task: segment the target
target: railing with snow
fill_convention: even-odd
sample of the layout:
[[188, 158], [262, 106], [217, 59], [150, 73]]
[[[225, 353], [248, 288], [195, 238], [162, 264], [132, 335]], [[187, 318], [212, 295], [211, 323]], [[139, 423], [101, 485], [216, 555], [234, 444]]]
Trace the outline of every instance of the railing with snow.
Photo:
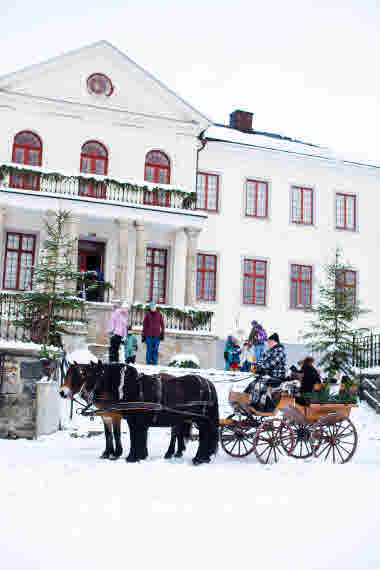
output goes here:
[[[188, 331], [204, 333], [211, 333], [212, 327], [212, 321], [213, 313], [204, 311], [186, 313], [175, 309], [176, 308], [166, 308], [158, 306], [158, 308], [163, 315], [166, 329], [178, 331]], [[129, 313], [129, 324], [133, 327], [142, 327], [146, 311], [144, 307], [132, 306]]]
[[[32, 342], [37, 344], [41, 344], [46, 330], [46, 321], [41, 313], [41, 308], [37, 306], [33, 307], [26, 307], [25, 302], [22, 296], [17, 294], [4, 293], [0, 293], [0, 339], [9, 341]], [[79, 308], [65, 308], [55, 312], [54, 316], [60, 318], [60, 324], [69, 328], [72, 325], [80, 324], [85, 322], [85, 309], [83, 306]], [[29, 326], [23, 326], [23, 321], [27, 321]]]
[[196, 194], [192, 192], [187, 192], [169, 185], [158, 185], [148, 182], [140, 184], [121, 180], [115, 180], [104, 176], [83, 174], [76, 176], [69, 176], [58, 173], [51, 173], [40, 170], [36, 167], [18, 167], [7, 164], [0, 165], [0, 188], [10, 188], [42, 193], [55, 194], [65, 197], [79, 197], [97, 202], [98, 201], [115, 202], [136, 205], [146, 205], [160, 208], [164, 207], [176, 209], [196, 210]]

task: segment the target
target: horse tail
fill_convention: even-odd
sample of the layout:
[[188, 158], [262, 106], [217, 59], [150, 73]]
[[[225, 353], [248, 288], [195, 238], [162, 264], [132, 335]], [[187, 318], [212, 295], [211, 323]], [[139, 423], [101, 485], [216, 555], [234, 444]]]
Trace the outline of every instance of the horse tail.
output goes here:
[[210, 423], [209, 442], [209, 451], [210, 455], [216, 454], [218, 449], [219, 435], [219, 413], [218, 398], [215, 386], [210, 380], [209, 382], [211, 395], [212, 397], [212, 402], [208, 409], [208, 418]]

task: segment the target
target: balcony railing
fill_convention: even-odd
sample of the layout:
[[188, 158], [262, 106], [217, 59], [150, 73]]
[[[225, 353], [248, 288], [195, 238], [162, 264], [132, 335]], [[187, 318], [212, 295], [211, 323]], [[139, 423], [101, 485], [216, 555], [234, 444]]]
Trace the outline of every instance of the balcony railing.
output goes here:
[[96, 202], [102, 201], [123, 203], [133, 205], [146, 205], [151, 207], [192, 210], [196, 210], [196, 193], [183, 191], [170, 185], [157, 185], [148, 182], [141, 184], [120, 180], [116, 180], [102, 176], [82, 174], [77, 176], [68, 176], [57, 173], [42, 172], [38, 167], [27, 167], [4, 164], [0, 166], [0, 187], [19, 189], [33, 192], [54, 194], [66, 197], [79, 197]]
[[[166, 308], [158, 306], [157, 308], [163, 314], [166, 329], [173, 331], [211, 333], [212, 329], [212, 322], [213, 312], [203, 312], [186, 314], [174, 309]], [[146, 309], [138, 306], [132, 306], [129, 312], [129, 324], [133, 327], [142, 327], [144, 318], [146, 314]]]

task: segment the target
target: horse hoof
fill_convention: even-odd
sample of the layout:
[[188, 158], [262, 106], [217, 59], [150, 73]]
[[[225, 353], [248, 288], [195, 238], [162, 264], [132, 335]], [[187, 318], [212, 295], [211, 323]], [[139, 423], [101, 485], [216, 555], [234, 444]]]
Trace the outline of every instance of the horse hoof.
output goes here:
[[164, 457], [166, 459], [171, 459], [173, 456], [174, 455], [170, 453], [166, 453]]
[[183, 452], [176, 452], [175, 454], [175, 458], [182, 458], [183, 456]]
[[193, 460], [192, 459], [194, 465], [199, 465], [205, 463], [210, 463], [210, 458], [203, 458], [203, 459], [195, 457]]
[[139, 459], [137, 459], [137, 458], [133, 456], [133, 457], [128, 456], [127, 458], [126, 456], [126, 462], [130, 463], [134, 463], [139, 461]]
[[100, 457], [100, 459], [109, 459], [111, 455], [111, 453], [109, 452], [104, 452]]
[[114, 461], [118, 460], [120, 457], [120, 455], [116, 455], [112, 454], [109, 456], [109, 460]]

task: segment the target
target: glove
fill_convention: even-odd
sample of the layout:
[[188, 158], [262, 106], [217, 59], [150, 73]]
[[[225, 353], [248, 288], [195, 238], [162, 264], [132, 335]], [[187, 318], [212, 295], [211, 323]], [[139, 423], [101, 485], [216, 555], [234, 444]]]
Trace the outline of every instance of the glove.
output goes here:
[[165, 340], [164, 339], [164, 333], [161, 333], [160, 338], [161, 341]]
[[146, 343], [145, 342], [146, 338], [145, 340], [145, 335], [142, 335], [141, 339], [142, 343]]

